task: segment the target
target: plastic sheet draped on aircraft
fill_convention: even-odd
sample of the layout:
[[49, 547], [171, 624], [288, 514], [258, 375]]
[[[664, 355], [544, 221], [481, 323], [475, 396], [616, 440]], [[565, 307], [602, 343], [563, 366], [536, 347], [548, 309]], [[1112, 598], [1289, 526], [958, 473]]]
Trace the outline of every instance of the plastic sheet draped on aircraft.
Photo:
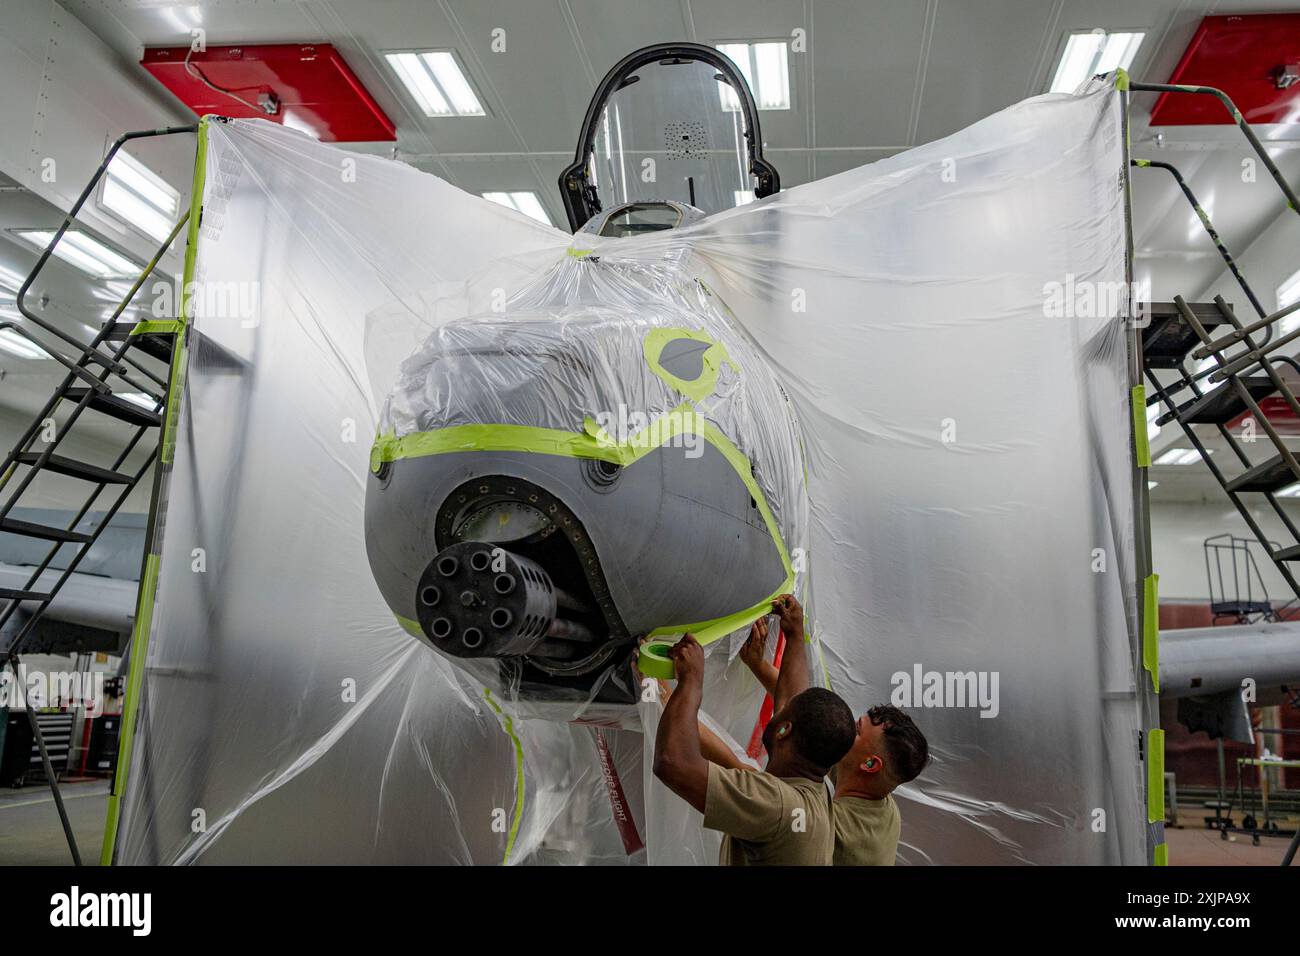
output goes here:
[[[715, 863], [718, 842], [691, 810], [648, 776], [658, 704], [605, 705], [583, 692], [538, 703], [484, 662], [457, 663], [412, 638], [385, 600], [367, 558], [364, 513], [373, 444], [436, 426], [513, 423], [595, 435], [585, 424], [620, 403], [657, 416], [690, 397], [645, 371], [644, 331], [685, 326], [726, 345], [716, 392], [692, 402], [751, 462], [810, 612], [817, 675], [860, 711], [901, 694], [933, 745], [934, 764], [901, 794], [903, 863], [1142, 863], [1149, 856], [1142, 766], [1136, 747], [1146, 682], [1137, 662], [1134, 502], [1125, 324], [1117, 309], [1090, 317], [1052, 318], [1043, 304], [1051, 283], [1125, 281], [1124, 155], [1118, 94], [1100, 86], [1080, 96], [1038, 96], [940, 141], [712, 217], [679, 231], [622, 240], [567, 235], [398, 162], [340, 151], [265, 121], [209, 122], [203, 154], [203, 217], [196, 243], [194, 329], [171, 470], [141, 706], [116, 838], [116, 862]], [[738, 658], [743, 628], [709, 644], [704, 705], [712, 724], [743, 747], [751, 738], [762, 694]], [[491, 341], [494, 321], [519, 345], [471, 400], [430, 371], [431, 350]], [[928, 673], [976, 673], [986, 699], [925, 701], [909, 682]], [[567, 378], [534, 359], [553, 341], [579, 350], [587, 378]]]

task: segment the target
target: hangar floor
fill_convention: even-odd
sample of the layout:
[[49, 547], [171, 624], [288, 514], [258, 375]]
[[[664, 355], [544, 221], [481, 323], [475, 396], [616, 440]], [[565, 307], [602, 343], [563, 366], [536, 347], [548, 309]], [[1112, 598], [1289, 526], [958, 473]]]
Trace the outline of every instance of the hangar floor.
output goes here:
[[[0, 791], [0, 865], [66, 865], [69, 861], [69, 855], [50, 794], [44, 787], [28, 787], [15, 791]], [[1259, 847], [1253, 846], [1248, 835], [1234, 833], [1224, 841], [1217, 832], [1198, 827], [1167, 827], [1166, 832], [1171, 866], [1278, 866], [1289, 843], [1285, 838], [1263, 837]], [[83, 859], [89, 863], [96, 863], [100, 856], [109, 785], [105, 780], [64, 784], [63, 793]], [[1199, 807], [1179, 806], [1184, 813], [1204, 812]]]
[[[50, 792], [46, 786], [29, 786], [18, 790], [0, 790], [0, 865], [66, 865], [72, 861]], [[61, 790], [83, 861], [97, 864], [101, 852], [109, 786], [106, 780], [62, 784]]]

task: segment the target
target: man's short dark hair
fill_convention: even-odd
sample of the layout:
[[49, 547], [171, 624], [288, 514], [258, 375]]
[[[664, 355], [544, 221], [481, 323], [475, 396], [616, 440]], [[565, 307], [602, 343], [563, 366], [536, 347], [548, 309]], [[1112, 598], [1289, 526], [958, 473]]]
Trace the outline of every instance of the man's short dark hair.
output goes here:
[[874, 725], [885, 725], [884, 744], [888, 756], [889, 772], [899, 784], [906, 783], [916, 778], [929, 762], [928, 741], [909, 715], [899, 708], [889, 705], [880, 705], [869, 709], [868, 716]]
[[792, 725], [792, 736], [796, 752], [819, 768], [830, 768], [840, 760], [851, 748], [856, 737], [856, 726], [852, 711], [846, 702], [832, 691], [822, 688], [810, 688], [795, 696], [789, 703], [787, 715]]

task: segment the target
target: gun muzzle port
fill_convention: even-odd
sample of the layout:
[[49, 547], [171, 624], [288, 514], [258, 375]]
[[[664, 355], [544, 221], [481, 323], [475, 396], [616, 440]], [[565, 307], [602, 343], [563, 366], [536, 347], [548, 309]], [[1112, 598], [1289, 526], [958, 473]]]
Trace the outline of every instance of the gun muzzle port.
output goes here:
[[499, 629], [504, 629], [508, 627], [513, 619], [512, 613], [507, 608], [499, 607], [491, 611], [490, 620], [493, 626]]
[[494, 580], [494, 588], [497, 593], [503, 595], [509, 594], [514, 590], [516, 583], [515, 578], [509, 574], [502, 573], [497, 575]]
[[447, 555], [438, 560], [437, 565], [439, 573], [446, 577], [451, 577], [455, 574], [459, 567], [459, 562], [457, 558], [453, 556]]
[[469, 562], [472, 569], [481, 572], [487, 569], [491, 562], [491, 557], [488, 551], [478, 551], [471, 555]]
[[439, 588], [433, 585], [428, 585], [421, 590], [420, 595], [420, 601], [426, 606], [437, 606], [441, 596]]
[[476, 648], [482, 644], [483, 640], [483, 633], [477, 628], [471, 627], [465, 629], [462, 634], [462, 643], [469, 648]]
[[430, 629], [433, 635], [438, 638], [445, 638], [450, 635], [452, 628], [452, 622], [447, 618], [443, 617], [439, 617], [432, 622]]

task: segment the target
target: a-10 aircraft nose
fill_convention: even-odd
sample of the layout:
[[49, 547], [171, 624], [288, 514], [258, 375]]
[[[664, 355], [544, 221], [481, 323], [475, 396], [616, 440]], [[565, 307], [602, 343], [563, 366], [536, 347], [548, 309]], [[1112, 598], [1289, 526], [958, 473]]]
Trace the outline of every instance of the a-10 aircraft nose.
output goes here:
[[680, 263], [627, 264], [571, 258], [515, 299], [520, 308], [446, 324], [404, 364], [372, 454], [366, 505], [366, 540], [372, 570], [389, 607], [412, 635], [492, 686], [538, 700], [589, 699], [630, 705], [639, 693], [628, 665], [639, 638], [691, 630], [707, 639], [741, 629], [795, 581], [790, 551], [806, 511], [801, 452], [792, 412], [764, 359], [730, 326], [724, 307]]

